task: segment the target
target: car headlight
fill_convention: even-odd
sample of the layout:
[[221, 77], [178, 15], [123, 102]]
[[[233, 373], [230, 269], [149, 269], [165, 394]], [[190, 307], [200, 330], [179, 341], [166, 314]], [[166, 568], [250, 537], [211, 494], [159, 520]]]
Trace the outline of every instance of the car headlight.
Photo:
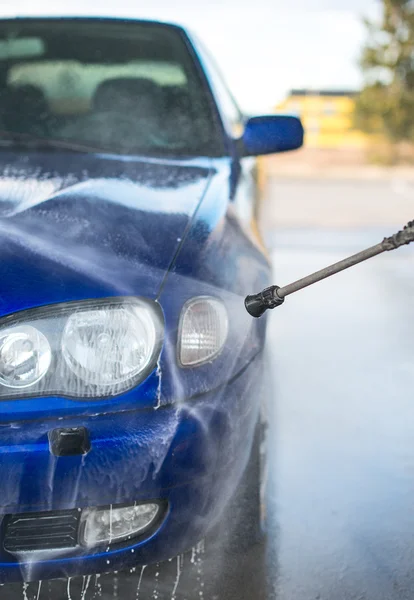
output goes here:
[[226, 309], [222, 301], [216, 298], [204, 296], [191, 299], [184, 306], [181, 315], [179, 329], [178, 356], [182, 366], [196, 366], [214, 359], [222, 350], [226, 341], [228, 333], [228, 317]]
[[71, 397], [106, 397], [118, 394], [134, 387], [153, 370], [159, 355], [163, 338], [163, 322], [161, 310], [155, 302], [137, 298], [116, 298], [58, 305], [22, 312], [13, 318], [7, 317], [0, 322], [0, 397], [62, 394]]
[[139, 306], [121, 306], [119, 307], [106, 308], [78, 312], [69, 316], [63, 332], [62, 341], [62, 353], [68, 366], [79, 378], [88, 383], [102, 387], [121, 385], [130, 380], [135, 378], [146, 369], [151, 360], [157, 339], [157, 332], [156, 325], [147, 307]]
[[7, 327], [0, 332], [0, 383], [5, 386], [12, 388], [25, 388], [34, 384], [41, 380], [48, 370], [51, 362], [51, 350], [50, 345], [46, 337], [36, 328], [30, 325], [19, 325], [21, 326]]

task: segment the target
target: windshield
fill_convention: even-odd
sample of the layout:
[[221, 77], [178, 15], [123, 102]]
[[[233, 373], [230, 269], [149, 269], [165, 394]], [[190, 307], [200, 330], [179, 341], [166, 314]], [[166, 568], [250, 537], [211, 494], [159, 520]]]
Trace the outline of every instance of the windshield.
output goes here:
[[219, 155], [222, 151], [209, 98], [192, 57], [179, 30], [163, 25], [116, 21], [39, 21], [0, 24], [0, 142], [7, 143], [7, 132], [34, 136], [51, 142], [55, 140], [71, 142], [118, 154], [189, 155]]

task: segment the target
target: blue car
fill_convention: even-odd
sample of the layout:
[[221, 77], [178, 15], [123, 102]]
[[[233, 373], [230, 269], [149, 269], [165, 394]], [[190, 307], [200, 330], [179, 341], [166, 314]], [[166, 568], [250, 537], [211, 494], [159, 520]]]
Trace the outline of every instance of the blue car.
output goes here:
[[299, 120], [289, 116], [243, 117], [206, 50], [181, 26], [136, 20], [84, 18], [40, 19], [1, 19], [0, 23], [0, 582], [27, 581], [110, 571], [162, 561], [190, 549], [231, 515], [235, 500], [244, 496], [237, 529], [244, 544], [258, 539], [262, 522], [260, 498], [263, 385], [263, 351], [267, 319], [252, 319], [245, 311], [243, 298], [270, 283], [270, 267], [255, 225], [257, 195], [256, 156], [299, 148], [304, 134]]

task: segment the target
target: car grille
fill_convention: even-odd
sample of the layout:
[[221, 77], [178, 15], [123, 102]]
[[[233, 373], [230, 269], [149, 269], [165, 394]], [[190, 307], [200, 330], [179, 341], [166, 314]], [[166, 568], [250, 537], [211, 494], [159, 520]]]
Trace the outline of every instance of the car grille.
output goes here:
[[3, 545], [5, 550], [12, 553], [70, 548], [75, 548], [78, 544], [78, 533], [80, 514], [79, 510], [68, 510], [66, 511], [53, 511], [34, 513], [29, 513], [9, 515], [5, 517], [4, 528], [4, 540]]

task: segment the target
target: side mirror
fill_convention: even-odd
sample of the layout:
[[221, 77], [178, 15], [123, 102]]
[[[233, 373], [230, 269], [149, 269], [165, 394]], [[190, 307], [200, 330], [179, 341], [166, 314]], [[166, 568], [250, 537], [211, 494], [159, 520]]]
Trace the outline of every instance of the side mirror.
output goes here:
[[246, 123], [244, 133], [240, 141], [241, 153], [245, 156], [256, 156], [293, 150], [300, 148], [303, 144], [304, 134], [304, 130], [300, 119], [294, 116], [280, 115], [270, 115], [250, 118]]

